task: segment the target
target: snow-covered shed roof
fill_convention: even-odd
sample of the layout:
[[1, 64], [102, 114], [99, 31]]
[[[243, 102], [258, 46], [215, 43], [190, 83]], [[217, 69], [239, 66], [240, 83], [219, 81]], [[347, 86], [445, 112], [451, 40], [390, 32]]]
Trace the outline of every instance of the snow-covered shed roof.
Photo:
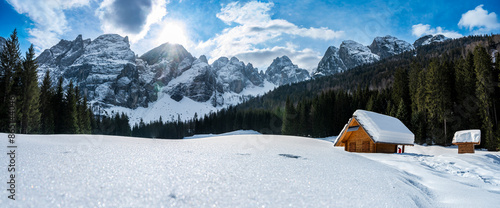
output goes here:
[[[356, 110], [353, 115], [353, 117], [362, 127], [375, 143], [382, 143], [405, 144], [414, 144], [414, 134], [397, 118], [373, 112], [364, 110]], [[336, 144], [348, 128], [349, 123], [351, 123], [352, 118], [344, 128], [334, 143]]]
[[480, 140], [481, 135], [481, 131], [478, 129], [475, 129], [471, 130], [467, 130], [457, 131], [454, 136], [452, 142], [453, 144], [458, 143], [475, 143], [479, 144], [481, 139]]

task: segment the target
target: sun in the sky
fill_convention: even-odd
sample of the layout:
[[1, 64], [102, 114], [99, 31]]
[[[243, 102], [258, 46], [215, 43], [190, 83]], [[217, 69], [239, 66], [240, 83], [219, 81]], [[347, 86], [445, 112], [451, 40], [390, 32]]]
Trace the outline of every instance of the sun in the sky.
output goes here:
[[184, 46], [188, 45], [188, 39], [186, 35], [186, 30], [183, 23], [178, 21], [170, 21], [162, 25], [163, 28], [160, 30], [160, 34], [157, 37], [156, 41], [157, 45], [159, 45], [167, 42], [172, 43], [180, 44]]

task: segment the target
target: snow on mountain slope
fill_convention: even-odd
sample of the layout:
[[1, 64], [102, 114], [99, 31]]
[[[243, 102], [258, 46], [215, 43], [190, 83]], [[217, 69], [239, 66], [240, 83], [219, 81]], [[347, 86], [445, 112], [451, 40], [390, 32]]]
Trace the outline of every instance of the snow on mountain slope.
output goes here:
[[401, 40], [395, 37], [387, 35], [388, 36], [380, 37], [376, 37], [373, 41], [371, 45], [369, 47], [372, 52], [373, 53], [379, 55], [381, 59], [408, 51], [414, 50], [414, 49], [413, 45], [403, 40]]
[[430, 45], [428, 44], [439, 42], [443, 42], [447, 40], [450, 40], [450, 38], [443, 36], [445, 35], [439, 34], [435, 34], [437, 35], [426, 35], [421, 37], [414, 42], [414, 44], [413, 44], [415, 48], [425, 45]]
[[291, 60], [286, 56], [277, 57], [267, 69], [265, 74], [267, 79], [271, 82], [277, 85], [282, 85], [294, 83], [306, 80], [310, 78], [309, 73], [307, 70], [299, 68], [298, 66], [293, 64]]
[[[153, 121], [157, 121], [161, 117], [163, 121], [176, 121], [179, 116], [182, 121], [186, 121], [192, 119], [196, 113], [199, 118], [211, 112], [215, 112], [223, 108], [238, 104], [251, 97], [263, 94], [273, 89], [277, 86], [265, 80], [263, 87], [252, 87], [246, 88], [238, 94], [236, 93], [225, 93], [220, 95], [224, 101], [223, 105], [214, 106], [211, 99], [205, 102], [197, 102], [188, 97], [183, 97], [181, 100], [177, 101], [173, 99], [167, 93], [158, 93], [159, 98], [155, 101], [150, 103], [148, 107], [139, 107], [135, 109], [132, 109], [119, 106], [113, 106], [102, 110], [101, 113], [106, 115], [111, 116], [118, 112], [123, 112], [129, 116], [129, 124], [132, 126], [139, 123], [141, 119], [146, 123]], [[163, 92], [163, 87], [158, 90]], [[184, 79], [181, 75], [180, 79]], [[173, 82], [176, 82], [174, 78]]]
[[376, 37], [370, 46], [364, 46], [354, 41], [350, 40], [343, 41], [339, 48], [334, 46], [330, 46], [319, 63], [317, 68], [313, 71], [312, 76], [317, 77], [326, 76], [342, 72], [349, 69], [365, 64], [372, 63], [381, 59], [396, 55], [407, 51], [414, 50], [414, 48], [410, 43], [388, 35], [383, 37]]
[[[436, 207], [442, 205], [436, 202], [441, 198], [419, 184], [419, 179], [398, 169], [334, 147], [331, 142], [299, 137], [264, 135], [250, 135], [224, 136], [200, 139], [182, 140], [162, 140], [92, 135], [17, 135], [18, 155], [16, 166], [16, 201], [9, 200], [6, 196], [0, 198], [0, 204], [6, 206], [39, 207], [138, 207], [146, 205], [150, 207], [307, 207]], [[7, 181], [8, 174], [0, 174], [0, 180]], [[489, 200], [493, 205], [500, 197], [494, 197]], [[498, 193], [488, 192], [485, 196], [498, 196]], [[1, 160], [0, 165], [7, 167], [7, 160]], [[469, 194], [471, 200], [478, 199], [475, 194]], [[392, 157], [403, 157], [400, 155], [386, 155]], [[5, 145], [0, 150], [6, 152]], [[469, 187], [463, 184], [460, 188]], [[6, 133], [0, 136], [6, 138]], [[463, 196], [452, 196], [458, 198]]]
[[325, 76], [330, 75], [337, 73], [343, 72], [347, 69], [345, 65], [339, 55], [339, 50], [338, 48], [334, 46], [330, 46], [325, 53], [323, 57], [319, 63], [317, 69], [313, 72], [312, 76], [315, 77]]
[[366, 46], [364, 46], [361, 44], [351, 40], [347, 40], [342, 42], [339, 49], [339, 55], [348, 69], [353, 68], [357, 66], [365, 64], [372, 63], [379, 60], [381, 58], [377, 55], [372, 53], [370, 49]]

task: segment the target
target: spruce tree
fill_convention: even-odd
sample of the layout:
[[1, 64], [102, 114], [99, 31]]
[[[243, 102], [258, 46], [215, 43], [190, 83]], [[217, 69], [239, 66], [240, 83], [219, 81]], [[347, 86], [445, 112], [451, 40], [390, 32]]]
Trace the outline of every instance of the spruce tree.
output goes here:
[[432, 61], [429, 66], [426, 77], [425, 95], [425, 104], [427, 115], [428, 126], [430, 131], [430, 135], [433, 141], [438, 143], [445, 142], [440, 140], [444, 134], [441, 134], [441, 129], [439, 128], [441, 123], [441, 116], [443, 109], [441, 104], [441, 100], [440, 93], [442, 81], [442, 76], [439, 70], [441, 70], [437, 61]]
[[296, 133], [296, 125], [295, 125], [297, 121], [296, 122], [297, 117], [298, 117], [294, 106], [289, 97], [288, 96], [286, 102], [285, 107], [285, 111], [283, 119], [282, 132], [283, 135], [295, 135]]
[[21, 131], [26, 134], [36, 132], [39, 128], [40, 119], [39, 102], [39, 93], [37, 71], [38, 66], [35, 59], [35, 54], [34, 49], [32, 44], [26, 54], [26, 56], [22, 63], [22, 74], [21, 80], [23, 93], [22, 98], [22, 122]]
[[65, 98], [65, 107], [66, 105], [64, 119], [62, 120], [65, 120], [64, 127], [65, 125], [65, 133], [71, 134], [75, 134], [79, 132], [77, 107], [76, 92], [73, 83], [72, 79], [68, 86], [68, 87]]
[[79, 112], [80, 130], [81, 133], [84, 134], [90, 134], [91, 132], [91, 117], [90, 110], [88, 107], [87, 97], [85, 96], [84, 95], [83, 101], [80, 107]]
[[480, 45], [474, 49], [474, 63], [477, 81], [476, 84], [476, 94], [479, 101], [479, 110], [482, 121], [482, 131], [486, 146], [487, 150], [496, 150], [498, 146], [494, 133], [493, 114], [493, 101], [494, 89], [495, 85], [492, 72], [493, 71], [491, 59], [485, 48]]
[[[17, 30], [15, 29], [7, 40], [5, 44], [2, 52], [0, 55], [0, 105], [0, 130], [7, 131], [8, 124], [9, 120], [8, 111], [9, 110], [8, 101], [11, 95], [20, 96], [20, 95], [13, 93], [12, 90], [15, 80], [15, 72], [20, 69], [21, 63], [21, 53], [19, 47], [19, 43], [17, 35]], [[18, 110], [20, 109], [20, 105], [16, 105]]]
[[54, 120], [54, 133], [58, 134], [63, 133], [65, 133], [65, 118], [66, 106], [63, 99], [64, 99], [63, 81], [63, 77], [61, 76], [58, 81], [55, 94], [52, 98], [52, 109]]
[[408, 112], [408, 108], [402, 98], [399, 103], [397, 113], [396, 112], [396, 117], [407, 126], [410, 126], [410, 113]]
[[41, 121], [40, 132], [44, 134], [49, 134], [54, 133], [54, 118], [52, 106], [52, 101], [54, 94], [51, 86], [52, 84], [49, 70], [47, 70], [43, 79], [42, 84], [40, 90], [40, 105]]

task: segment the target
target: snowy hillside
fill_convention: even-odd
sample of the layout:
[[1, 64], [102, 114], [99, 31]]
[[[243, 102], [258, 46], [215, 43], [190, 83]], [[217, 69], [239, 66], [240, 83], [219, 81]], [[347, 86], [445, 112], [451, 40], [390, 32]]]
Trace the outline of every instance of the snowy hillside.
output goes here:
[[[480, 151], [473, 155], [458, 155], [456, 149], [450, 148], [417, 146], [407, 148], [407, 154], [369, 154], [349, 153], [327, 141], [299, 137], [253, 135], [234, 135], [185, 140], [161, 140], [95, 135], [17, 135], [16, 186], [16, 201], [12, 201], [5, 196], [0, 198], [2, 206], [31, 207], [139, 207], [147, 205], [151, 207], [330, 207], [496, 207], [500, 202], [500, 154]], [[6, 168], [8, 160], [1, 160], [0, 165]], [[2, 181], [8, 181], [5, 173], [0, 175]], [[6, 152], [5, 145], [0, 150]], [[5, 139], [7, 134], [0, 134]]]

